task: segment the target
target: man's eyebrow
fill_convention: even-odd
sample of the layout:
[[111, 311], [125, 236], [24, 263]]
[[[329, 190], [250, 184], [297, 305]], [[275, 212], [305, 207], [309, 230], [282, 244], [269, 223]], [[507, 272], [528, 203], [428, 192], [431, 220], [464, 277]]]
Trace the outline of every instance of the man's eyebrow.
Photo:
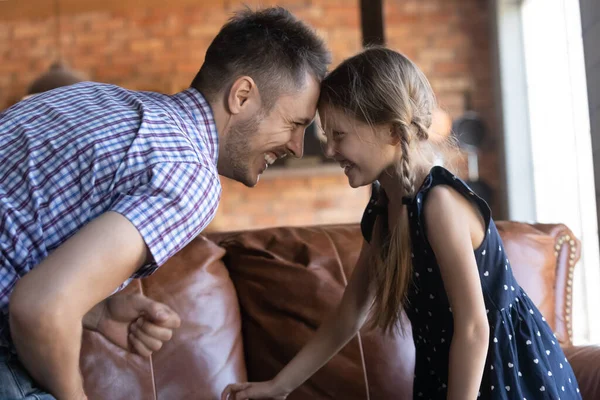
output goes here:
[[309, 125], [311, 123], [312, 119], [308, 118], [297, 118], [295, 122], [300, 125]]

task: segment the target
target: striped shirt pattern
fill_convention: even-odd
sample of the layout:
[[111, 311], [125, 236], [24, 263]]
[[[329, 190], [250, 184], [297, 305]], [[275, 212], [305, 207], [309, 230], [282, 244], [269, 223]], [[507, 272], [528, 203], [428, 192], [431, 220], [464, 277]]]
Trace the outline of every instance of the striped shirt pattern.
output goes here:
[[19, 103], [0, 114], [0, 316], [7, 313], [10, 294], [17, 281], [87, 223], [107, 211], [115, 211], [126, 217], [139, 231], [153, 256], [153, 262], [140, 268], [131, 278], [146, 277], [199, 234], [214, 217], [222, 193], [217, 170], [218, 138], [212, 112], [207, 102], [199, 92], [191, 88], [172, 96], [155, 93], [130, 91], [111, 85], [86, 82], [40, 94]]

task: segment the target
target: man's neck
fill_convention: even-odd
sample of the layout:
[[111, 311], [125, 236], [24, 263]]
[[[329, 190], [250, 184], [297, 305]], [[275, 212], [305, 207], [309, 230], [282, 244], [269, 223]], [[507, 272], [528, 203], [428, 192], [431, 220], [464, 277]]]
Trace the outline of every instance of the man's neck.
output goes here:
[[230, 117], [230, 115], [225, 108], [223, 103], [220, 98], [209, 98], [205, 96], [212, 110], [216, 128], [220, 140], [224, 136]]

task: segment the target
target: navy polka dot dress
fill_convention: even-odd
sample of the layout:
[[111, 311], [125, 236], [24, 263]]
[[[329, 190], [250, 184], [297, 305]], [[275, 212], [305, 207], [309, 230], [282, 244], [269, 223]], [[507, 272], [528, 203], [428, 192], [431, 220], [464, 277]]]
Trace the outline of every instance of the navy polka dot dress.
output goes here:
[[[483, 399], [518, 399], [522, 400], [549, 399], [581, 399], [574, 374], [552, 331], [542, 315], [515, 279], [500, 236], [491, 217], [491, 212], [486, 202], [471, 191], [465, 183], [442, 167], [435, 166], [413, 198], [405, 199], [410, 219], [413, 265], [413, 282], [409, 291], [409, 305], [406, 312], [411, 322], [416, 349], [416, 360], [414, 386], [414, 399], [445, 399], [447, 395], [449, 354], [453, 331], [453, 318], [437, 262], [423, 231], [424, 224], [423, 207], [430, 189], [439, 184], [448, 185], [473, 201], [480, 208], [486, 224], [486, 235], [479, 248], [474, 251], [481, 281], [490, 330], [489, 348], [479, 395]], [[373, 195], [363, 217], [361, 225], [366, 240], [370, 240], [376, 216], [385, 212], [385, 207], [378, 204], [378, 187], [374, 185]]]

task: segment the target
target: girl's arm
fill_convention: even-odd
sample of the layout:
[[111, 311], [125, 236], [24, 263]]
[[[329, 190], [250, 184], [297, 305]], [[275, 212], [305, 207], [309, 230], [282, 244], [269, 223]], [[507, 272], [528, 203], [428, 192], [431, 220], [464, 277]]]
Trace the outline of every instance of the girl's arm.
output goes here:
[[489, 344], [489, 327], [480, 278], [473, 250], [484, 238], [485, 226], [480, 215], [469, 201], [455, 191], [445, 186], [436, 186], [430, 190], [424, 210], [427, 236], [439, 265], [444, 285], [452, 310], [454, 322], [454, 333], [450, 348], [448, 388], [448, 400], [461, 399], [477, 399], [482, 377]]
[[369, 285], [368, 269], [370, 257], [369, 244], [364, 243], [355, 269], [344, 292], [342, 299], [336, 310], [321, 325], [314, 336], [301, 350], [280, 372], [272, 381], [257, 383], [245, 383], [229, 385], [223, 392], [222, 399], [237, 399], [284, 398], [304, 382], [326, 363], [354, 336], [364, 323], [373, 300]]

